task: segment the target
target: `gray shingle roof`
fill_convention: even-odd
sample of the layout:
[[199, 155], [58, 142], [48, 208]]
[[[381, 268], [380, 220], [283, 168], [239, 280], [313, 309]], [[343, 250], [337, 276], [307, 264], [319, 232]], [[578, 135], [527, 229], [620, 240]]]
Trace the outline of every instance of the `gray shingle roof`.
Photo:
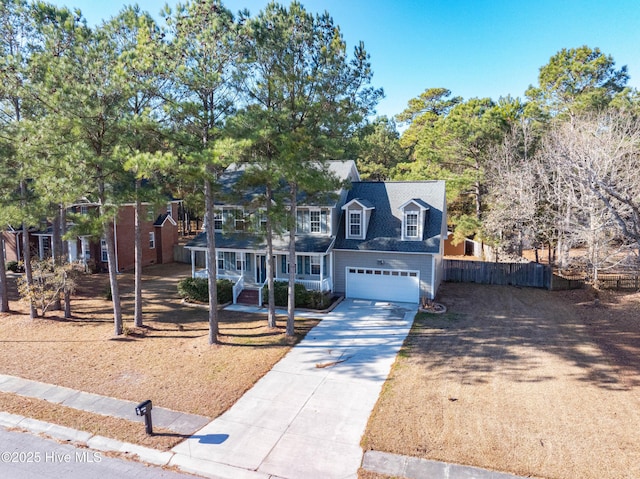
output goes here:
[[[258, 236], [246, 234], [229, 234], [215, 233], [216, 249], [230, 249], [239, 250], [243, 249], [265, 251], [266, 249], [266, 241]], [[329, 249], [334, 239], [326, 236], [308, 235], [302, 236], [298, 235], [296, 238], [296, 253], [326, 253]], [[206, 249], [207, 245], [207, 239], [206, 232], [202, 232], [193, 239], [186, 243], [185, 248]], [[284, 252], [288, 251], [288, 238], [275, 237], [273, 241], [274, 250], [278, 252]]]
[[[347, 239], [345, 233], [345, 213], [341, 215], [339, 228], [336, 240], [335, 249], [434, 253], [439, 252], [445, 207], [445, 181], [422, 181], [418, 182], [354, 182], [346, 200], [347, 203], [354, 199], [369, 201], [376, 208], [372, 211], [367, 233], [367, 237], [363, 240], [357, 240]], [[424, 241], [402, 241], [402, 212], [399, 208], [409, 200], [420, 200], [422, 205], [430, 210], [426, 213], [426, 219]]]
[[[234, 190], [236, 186], [242, 179], [249, 166], [242, 164], [232, 164], [219, 176], [218, 181], [220, 188], [220, 194], [215, 199], [216, 205], [234, 205], [249, 204], [262, 198], [266, 192], [263, 184], [242, 186], [242, 195], [238, 196]], [[327, 169], [332, 173], [341, 181], [349, 180], [355, 170], [354, 160], [340, 161], [336, 160], [327, 162]], [[320, 195], [309, 199], [303, 191], [298, 196], [298, 201], [300, 205], [319, 206], [332, 206], [336, 203], [338, 192]], [[281, 183], [280, 189], [284, 191], [288, 190], [287, 184]]]

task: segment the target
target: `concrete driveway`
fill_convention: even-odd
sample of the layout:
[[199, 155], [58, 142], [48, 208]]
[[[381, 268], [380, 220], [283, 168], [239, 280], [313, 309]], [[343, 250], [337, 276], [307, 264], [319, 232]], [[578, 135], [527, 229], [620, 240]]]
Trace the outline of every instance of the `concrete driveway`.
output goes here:
[[171, 463], [189, 472], [224, 478], [261, 478], [276, 477], [289, 479], [336, 478], [356, 478], [363, 452], [359, 444], [370, 414], [397, 354], [410, 328], [417, 309], [417, 304], [378, 302], [367, 300], [345, 300], [329, 314], [266, 375], [229, 410], [172, 450], [176, 453]]

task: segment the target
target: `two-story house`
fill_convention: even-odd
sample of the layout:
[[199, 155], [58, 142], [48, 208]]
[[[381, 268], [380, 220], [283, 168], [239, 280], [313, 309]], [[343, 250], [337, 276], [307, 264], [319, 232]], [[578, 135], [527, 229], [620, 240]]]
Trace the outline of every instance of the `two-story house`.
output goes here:
[[[361, 182], [354, 161], [335, 161], [330, 163], [330, 170], [340, 179], [349, 183], [350, 187], [337, 192], [334, 199], [322, 201], [301, 201], [297, 209], [296, 252], [296, 281], [313, 290], [343, 294], [349, 297], [418, 303], [421, 297], [434, 298], [442, 277], [443, 242], [447, 237], [444, 181], [406, 182]], [[258, 212], [247, 212], [244, 206], [220, 203], [216, 207], [216, 265], [218, 277], [232, 280], [239, 286], [235, 289], [262, 289], [266, 278], [266, 246], [264, 238], [246, 225], [247, 220], [259, 227], [264, 220]], [[288, 282], [288, 233], [282, 237], [273, 238], [274, 250], [273, 263], [275, 280]], [[191, 252], [192, 275], [206, 277], [206, 270], [197, 270], [196, 256], [207, 250], [206, 233], [202, 232], [186, 245]], [[243, 170], [232, 167], [219, 178], [222, 183], [238, 180]]]
[[[173, 247], [178, 244], [179, 235], [177, 219], [180, 201], [172, 199], [159, 212], [150, 204], [143, 204], [144, 216], [141, 221], [142, 237], [142, 260], [143, 266], [173, 262]], [[133, 269], [135, 265], [134, 230], [135, 204], [126, 204], [119, 206], [117, 214], [113, 221], [113, 228], [117, 268], [118, 272]], [[66, 241], [69, 262], [77, 262], [82, 263], [93, 269], [104, 271], [108, 270], [106, 248], [106, 243], [104, 239], [97, 240], [90, 236], [82, 235]], [[29, 228], [29, 242], [32, 254], [42, 259], [49, 257], [53, 254], [53, 226], [45, 224], [38, 228]], [[5, 261], [20, 261], [23, 257], [22, 229], [9, 228], [2, 235], [2, 239], [5, 243]], [[84, 199], [66, 209], [70, 218], [94, 214], [99, 207], [97, 203]], [[68, 227], [74, 226], [70, 221]]]

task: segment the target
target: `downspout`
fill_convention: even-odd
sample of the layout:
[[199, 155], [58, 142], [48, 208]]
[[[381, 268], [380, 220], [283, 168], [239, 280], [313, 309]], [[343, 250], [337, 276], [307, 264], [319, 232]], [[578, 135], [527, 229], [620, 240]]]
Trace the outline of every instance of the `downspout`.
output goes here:
[[437, 281], [436, 276], [436, 266], [435, 268], [436, 259], [435, 255], [432, 255], [431, 269], [432, 269], [431, 275], [432, 279], [432, 285], [430, 295], [430, 299], [433, 300], [435, 299], [435, 289]]

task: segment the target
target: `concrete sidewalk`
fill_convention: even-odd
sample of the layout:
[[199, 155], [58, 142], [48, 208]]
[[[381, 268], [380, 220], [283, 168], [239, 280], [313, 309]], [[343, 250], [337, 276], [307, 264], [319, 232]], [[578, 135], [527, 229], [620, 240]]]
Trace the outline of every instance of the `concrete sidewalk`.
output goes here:
[[[0, 374], [0, 392], [14, 393], [22, 396], [46, 400], [46, 401], [77, 409], [108, 416], [117, 417], [133, 421], [144, 422], [144, 418], [135, 415], [135, 408], [138, 403], [80, 391], [55, 385], [25, 379], [18, 377]], [[182, 434], [191, 434], [209, 422], [210, 418], [171, 410], [154, 406], [152, 412], [153, 426], [170, 430]]]
[[418, 305], [379, 303], [372, 301], [346, 300], [330, 313], [266, 375], [228, 411], [173, 449], [174, 455], [169, 464], [177, 466], [186, 471], [218, 478], [266, 478], [307, 479], [356, 478], [363, 456], [360, 440], [384, 382], [410, 328]]

